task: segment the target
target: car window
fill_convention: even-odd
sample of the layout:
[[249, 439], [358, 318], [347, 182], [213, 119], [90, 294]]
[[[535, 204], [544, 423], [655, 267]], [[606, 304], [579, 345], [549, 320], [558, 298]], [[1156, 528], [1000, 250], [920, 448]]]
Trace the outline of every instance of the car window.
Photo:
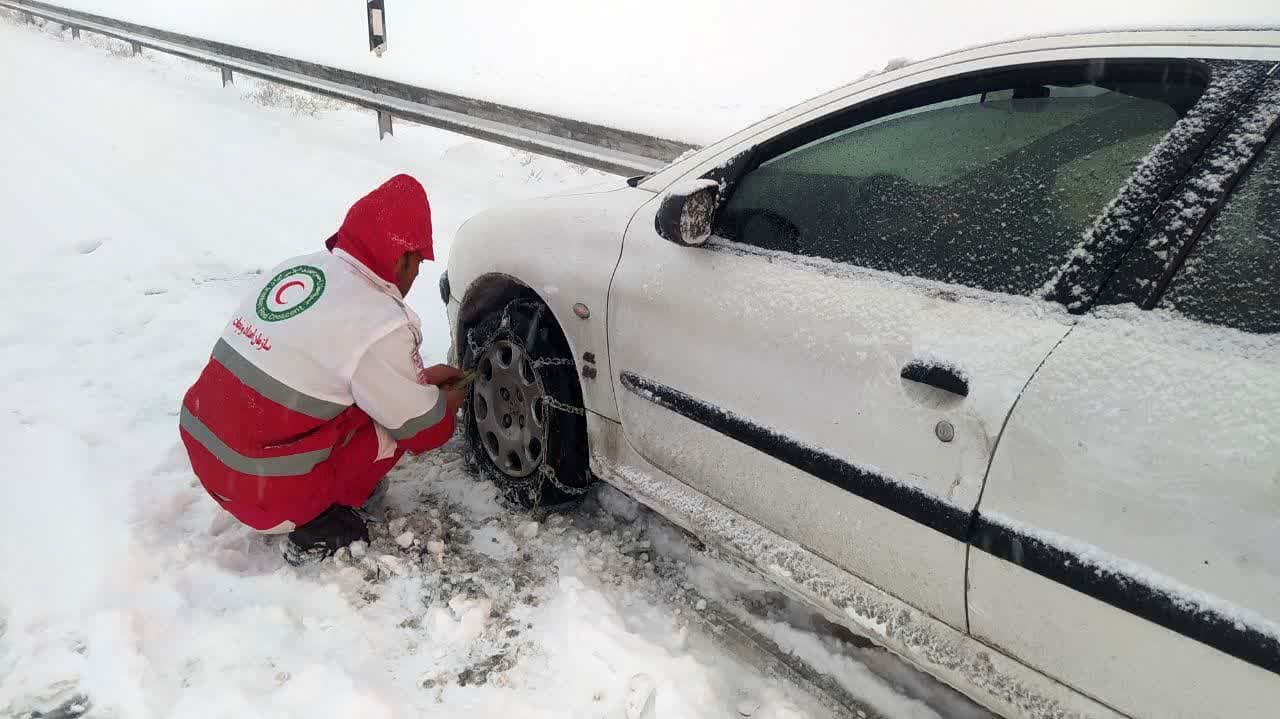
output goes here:
[[752, 245], [1010, 294], [1033, 295], [1051, 278], [1109, 200], [1115, 196], [1140, 161], [1189, 105], [1186, 86], [1164, 88], [1150, 81], [1108, 81], [1095, 72], [1095, 79], [1035, 84], [1024, 77], [1006, 87], [994, 87], [915, 107], [854, 125], [770, 158], [742, 178], [720, 214], [719, 231], [729, 238]]
[[1276, 289], [1280, 271], [1280, 141], [1273, 137], [1244, 176], [1227, 202], [1203, 233], [1158, 305], [1194, 319], [1256, 333], [1280, 333], [1280, 295]]

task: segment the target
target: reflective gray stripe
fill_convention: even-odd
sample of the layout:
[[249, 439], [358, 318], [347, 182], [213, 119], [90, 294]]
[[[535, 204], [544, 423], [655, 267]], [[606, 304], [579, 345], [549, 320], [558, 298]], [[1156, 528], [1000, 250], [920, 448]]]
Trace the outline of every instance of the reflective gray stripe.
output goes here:
[[402, 440], [410, 438], [423, 430], [440, 422], [445, 416], [447, 409], [447, 400], [442, 390], [439, 395], [437, 403], [427, 412], [404, 423], [401, 427], [387, 430], [391, 437], [397, 440]]
[[219, 339], [211, 356], [243, 383], [268, 399], [295, 411], [313, 418], [324, 420], [332, 419], [346, 409], [346, 405], [336, 403], [308, 396], [293, 389], [271, 376], [247, 360], [224, 340]]
[[180, 416], [180, 426], [225, 466], [243, 474], [265, 477], [277, 477], [305, 475], [330, 456], [331, 448], [277, 457], [263, 458], [248, 457], [237, 452], [225, 444], [202, 422], [183, 407]]

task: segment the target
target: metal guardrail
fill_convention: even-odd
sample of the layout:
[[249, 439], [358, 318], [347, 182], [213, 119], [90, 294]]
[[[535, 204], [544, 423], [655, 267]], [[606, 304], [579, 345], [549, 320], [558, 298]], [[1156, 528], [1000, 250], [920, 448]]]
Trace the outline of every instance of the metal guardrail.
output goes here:
[[352, 103], [376, 111], [380, 137], [392, 132], [393, 117], [568, 161], [607, 172], [626, 175], [643, 174], [657, 170], [693, 146], [670, 140], [451, 94], [314, 63], [27, 0], [0, 0], [0, 7], [21, 13], [30, 23], [36, 16], [70, 29], [76, 38], [82, 30], [128, 42], [136, 55], [144, 47], [220, 68], [224, 86], [231, 83], [236, 72]]

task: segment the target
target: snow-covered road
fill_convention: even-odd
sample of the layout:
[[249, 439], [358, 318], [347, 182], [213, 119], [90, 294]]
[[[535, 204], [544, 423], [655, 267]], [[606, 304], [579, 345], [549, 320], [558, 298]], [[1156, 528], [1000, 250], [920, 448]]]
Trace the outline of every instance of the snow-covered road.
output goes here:
[[[769, 596], [745, 578], [728, 576], [675, 530], [608, 488], [599, 488], [580, 506], [546, 517], [513, 510], [464, 472], [456, 445], [399, 466], [385, 502], [390, 519], [417, 532], [418, 546], [397, 548], [383, 529], [365, 555], [296, 570], [282, 564], [276, 543], [229, 521], [200, 490], [177, 439], [177, 406], [249, 278], [283, 258], [318, 248], [354, 198], [395, 172], [412, 172], [432, 196], [438, 257], [443, 260], [458, 224], [483, 207], [600, 178], [577, 168], [431, 130], [400, 125], [394, 139], [379, 143], [372, 115], [257, 83], [222, 89], [213, 70], [166, 58], [127, 58], [108, 42], [63, 38], [4, 19], [0, 19], [0, 297], [0, 459], [0, 717], [90, 703], [90, 717], [336, 716], [631, 717], [822, 716], [828, 711], [806, 694], [747, 663], [707, 633], [701, 596], [725, 599], [731, 585]], [[753, 619], [757, 628], [833, 675], [871, 711], [894, 717], [983, 716], [951, 693], [916, 678], [876, 649], [859, 649], [786, 622], [786, 606]], [[446, 348], [444, 318], [430, 268], [411, 301], [425, 320], [424, 359], [442, 361]]]

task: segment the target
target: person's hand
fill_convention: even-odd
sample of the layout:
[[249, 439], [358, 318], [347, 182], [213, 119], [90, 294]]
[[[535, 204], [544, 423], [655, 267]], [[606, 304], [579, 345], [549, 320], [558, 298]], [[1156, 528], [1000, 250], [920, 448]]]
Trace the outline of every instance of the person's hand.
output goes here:
[[423, 376], [428, 384], [439, 386], [448, 384], [461, 380], [465, 373], [460, 369], [446, 364], [437, 364], [423, 370]]

